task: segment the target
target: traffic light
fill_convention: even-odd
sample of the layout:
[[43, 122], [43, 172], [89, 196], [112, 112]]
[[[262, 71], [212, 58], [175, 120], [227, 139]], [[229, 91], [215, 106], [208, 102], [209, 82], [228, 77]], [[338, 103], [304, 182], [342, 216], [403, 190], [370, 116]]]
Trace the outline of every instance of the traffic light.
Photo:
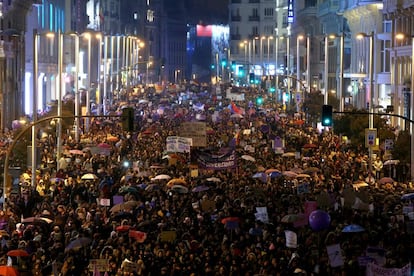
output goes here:
[[232, 61], [231, 64], [231, 69], [234, 71], [236, 68], [236, 61]]
[[257, 105], [262, 105], [264, 100], [263, 99], [260, 95], [256, 100]]
[[333, 122], [333, 118], [332, 113], [333, 113], [331, 105], [323, 105], [322, 108], [322, 126], [332, 126]]
[[253, 73], [249, 73], [249, 82], [252, 84], [256, 83], [255, 82], [255, 74]]
[[130, 107], [122, 109], [121, 122], [122, 120], [122, 129], [125, 131], [132, 132], [134, 129], [134, 109]]
[[223, 66], [223, 67], [227, 65], [227, 63], [226, 59], [222, 59], [221, 62], [221, 66]]

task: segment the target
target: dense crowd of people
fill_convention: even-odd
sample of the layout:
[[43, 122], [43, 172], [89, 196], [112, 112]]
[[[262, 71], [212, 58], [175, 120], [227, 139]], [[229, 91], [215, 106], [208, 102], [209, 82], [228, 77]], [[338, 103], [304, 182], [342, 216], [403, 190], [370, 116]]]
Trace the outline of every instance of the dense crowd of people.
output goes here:
[[[402, 269], [411, 263], [413, 254], [413, 207], [410, 197], [401, 197], [414, 190], [411, 183], [403, 183], [389, 179], [386, 166], [379, 164], [372, 166], [376, 172], [370, 173], [366, 154], [341, 143], [340, 139], [330, 131], [311, 128], [302, 119], [265, 105], [260, 109], [252, 104], [213, 99], [207, 94], [203, 97], [191, 96], [192, 102], [175, 98], [133, 103], [136, 113], [136, 132], [122, 131], [122, 125], [117, 119], [93, 120], [88, 133], [83, 133], [79, 142], [68, 133], [63, 136], [63, 152], [60, 160], [54, 160], [56, 145], [53, 136], [39, 136], [38, 145], [42, 151], [38, 170], [26, 169], [8, 191], [9, 195], [0, 216], [1, 238], [0, 265], [15, 268], [22, 275], [354, 275], [365, 275], [371, 262], [385, 269]], [[216, 153], [225, 147], [234, 149], [237, 156], [235, 167], [218, 170], [197, 167], [186, 152], [166, 152], [166, 141], [168, 136], [180, 136], [180, 124], [193, 121], [207, 122], [207, 148]], [[9, 134], [1, 139], [3, 153], [14, 137]], [[325, 224], [312, 216], [317, 211], [324, 213]], [[284, 141], [280, 152], [275, 140], [280, 138]], [[36, 174], [36, 184], [31, 183], [32, 172]], [[340, 248], [333, 256], [330, 248]], [[353, 230], [349, 226], [361, 227]]]

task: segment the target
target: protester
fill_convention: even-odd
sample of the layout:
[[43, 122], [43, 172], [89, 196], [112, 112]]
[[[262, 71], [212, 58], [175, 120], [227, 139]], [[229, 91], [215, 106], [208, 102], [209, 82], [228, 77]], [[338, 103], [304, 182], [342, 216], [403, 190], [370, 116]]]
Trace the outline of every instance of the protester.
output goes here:
[[[370, 175], [365, 154], [341, 145], [339, 138], [329, 131], [320, 132], [293, 115], [287, 115], [273, 106], [253, 107], [248, 98], [245, 104], [223, 100], [219, 105], [206, 94], [191, 103], [186, 100], [177, 105], [178, 97], [171, 97], [168, 102], [134, 103], [138, 115], [136, 132], [125, 133], [117, 119], [93, 120], [89, 133], [83, 133], [79, 144], [67, 134], [63, 138], [64, 153], [58, 163], [51, 165], [46, 157], [55, 150], [52, 139], [39, 140], [39, 147], [50, 149], [44, 152], [44, 166], [36, 173], [39, 177], [34, 187], [11, 189], [5, 211], [0, 213], [1, 257], [4, 264], [8, 261], [24, 275], [135, 275], [349, 275], [353, 273], [359, 275], [377, 268], [372, 262], [381, 267], [402, 272], [412, 260], [412, 201], [400, 198], [413, 190], [411, 183], [380, 183], [380, 175], [376, 175], [374, 185], [360, 184]], [[208, 128], [207, 145], [204, 149], [191, 147], [191, 152], [165, 152], [167, 137], [180, 136], [182, 122], [205, 122]], [[319, 221], [312, 216], [317, 209], [325, 216]], [[9, 256], [12, 250], [19, 250], [19, 256]], [[285, 143], [278, 145], [279, 138]], [[32, 171], [27, 171], [30, 180]]]

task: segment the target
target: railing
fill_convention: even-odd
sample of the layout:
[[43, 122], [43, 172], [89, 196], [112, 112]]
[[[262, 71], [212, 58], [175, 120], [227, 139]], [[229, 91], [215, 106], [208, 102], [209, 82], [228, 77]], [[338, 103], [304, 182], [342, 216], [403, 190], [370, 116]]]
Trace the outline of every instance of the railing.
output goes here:
[[231, 21], [232, 21], [236, 22], [241, 21], [241, 16], [239, 15], [232, 15], [231, 17]]
[[260, 21], [260, 17], [258, 16], [249, 16], [249, 21]]

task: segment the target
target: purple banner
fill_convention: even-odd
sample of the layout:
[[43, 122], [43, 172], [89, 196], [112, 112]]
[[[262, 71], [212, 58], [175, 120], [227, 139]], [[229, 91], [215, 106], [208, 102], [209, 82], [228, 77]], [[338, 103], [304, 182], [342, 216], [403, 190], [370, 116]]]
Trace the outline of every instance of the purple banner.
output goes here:
[[231, 168], [235, 168], [237, 165], [237, 160], [236, 151], [232, 150], [228, 152], [229, 153], [219, 155], [206, 152], [196, 151], [198, 152], [193, 152], [194, 156], [193, 155], [193, 160], [197, 162], [200, 168], [212, 170], [223, 170]]

